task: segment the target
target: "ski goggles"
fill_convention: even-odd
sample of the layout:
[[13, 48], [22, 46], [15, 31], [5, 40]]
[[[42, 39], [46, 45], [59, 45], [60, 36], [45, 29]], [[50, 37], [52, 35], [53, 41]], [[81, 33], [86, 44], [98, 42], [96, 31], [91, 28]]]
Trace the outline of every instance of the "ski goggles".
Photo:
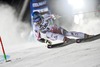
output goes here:
[[40, 22], [41, 20], [41, 18], [36, 18], [38, 19], [33, 19], [33, 22]]

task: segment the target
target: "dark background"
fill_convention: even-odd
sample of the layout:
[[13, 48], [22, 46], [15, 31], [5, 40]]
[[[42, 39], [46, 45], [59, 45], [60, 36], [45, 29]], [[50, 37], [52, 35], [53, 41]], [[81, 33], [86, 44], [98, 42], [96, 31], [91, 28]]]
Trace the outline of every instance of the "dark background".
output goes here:
[[[69, 5], [68, 4], [67, 0], [47, 0], [48, 5], [51, 12], [51, 13], [56, 14], [61, 16], [63, 17], [59, 19], [59, 22], [63, 23], [67, 22], [68, 23], [64, 25], [66, 26], [70, 26], [73, 24], [70, 22], [73, 22], [73, 12], [74, 12], [71, 6]], [[11, 6], [16, 9], [16, 14], [18, 18], [19, 16], [19, 15], [23, 6], [25, 0], [0, 0], [0, 3], [4, 3], [5, 4], [6, 3], [10, 5]], [[97, 10], [99, 10], [98, 5], [100, 4], [100, 0], [84, 0], [86, 4], [87, 8], [86, 7], [86, 11], [93, 11], [92, 8], [95, 8], [95, 12]], [[30, 22], [30, 2], [29, 2], [25, 12], [24, 15], [21, 20], [24, 21]], [[95, 4], [96, 5], [93, 5], [94, 1], [96, 1]], [[65, 4], [61, 3], [65, 1]]]

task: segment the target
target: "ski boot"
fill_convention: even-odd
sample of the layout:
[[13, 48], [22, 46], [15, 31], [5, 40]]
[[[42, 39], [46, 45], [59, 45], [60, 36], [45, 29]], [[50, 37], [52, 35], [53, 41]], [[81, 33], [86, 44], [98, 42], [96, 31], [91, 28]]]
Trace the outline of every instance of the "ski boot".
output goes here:
[[48, 40], [46, 40], [47, 48], [52, 48], [52, 42]]

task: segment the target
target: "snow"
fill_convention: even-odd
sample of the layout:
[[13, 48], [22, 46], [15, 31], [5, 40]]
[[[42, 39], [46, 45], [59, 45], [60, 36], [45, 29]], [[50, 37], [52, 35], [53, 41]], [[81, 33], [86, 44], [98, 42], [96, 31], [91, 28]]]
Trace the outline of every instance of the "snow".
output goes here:
[[[76, 44], [77, 43], [66, 46], [58, 48], [51, 49], [47, 49], [46, 46], [47, 45], [35, 47], [29, 48], [24, 50], [11, 53], [8, 54], [11, 56], [10, 60], [12, 61], [8, 62], [4, 62], [0, 64], [0, 67], [8, 67], [6, 66], [13, 67], [18, 67], [22, 66], [27, 67], [100, 67], [100, 44], [99, 46], [100, 40], [96, 40], [96, 41], [86, 43]], [[29, 44], [27, 45], [33, 45], [31, 44], [33, 43]]]
[[[14, 10], [11, 6], [4, 4], [6, 5], [0, 4], [0, 35], [2, 39], [6, 52], [10, 52], [9, 51], [11, 52], [26, 48], [29, 46], [21, 45], [23, 43], [28, 43], [26, 41], [26, 37], [28, 33], [26, 32], [28, 32], [30, 27], [29, 26], [28, 24], [25, 24], [20, 21], [18, 21], [15, 14], [16, 14], [15, 8]], [[22, 33], [26, 33], [24, 34], [22, 36]], [[0, 51], [0, 55], [1, 53], [2, 51]], [[21, 38], [20, 36], [21, 34]], [[0, 49], [1, 50], [1, 46]], [[25, 48], [22, 48], [23, 47]]]
[[[27, 41], [22, 39], [24, 38], [21, 38], [16, 35], [18, 32], [17, 33], [13, 30], [16, 30], [17, 25], [14, 23], [13, 22], [13, 21], [20, 22], [18, 21], [14, 18], [12, 18], [14, 14], [13, 14], [8, 11], [12, 11], [15, 10], [11, 8], [5, 9], [3, 10], [2, 9], [6, 7], [3, 5], [4, 6], [0, 6], [0, 10], [1, 10], [0, 13], [0, 15], [6, 13], [9, 15], [10, 13], [11, 15], [10, 19], [7, 15], [7, 18], [12, 21], [5, 22], [5, 17], [2, 17], [0, 16], [0, 36], [2, 36], [3, 41], [5, 49], [7, 55], [10, 55], [10, 58], [7, 60], [12, 60], [9, 62], [4, 62], [6, 61], [0, 62], [0, 67], [100, 67], [100, 39], [91, 42], [76, 44], [78, 43], [75, 43], [62, 47], [52, 49], [48, 49], [45, 44], [42, 43], [42, 44], [35, 41], [34, 42], [32, 41]], [[95, 25], [96, 29], [95, 34], [96, 33], [98, 33], [99, 30], [97, 32], [97, 28], [98, 29], [100, 29], [98, 24], [96, 27]], [[10, 26], [12, 26], [12, 28], [10, 28], [10, 31], [8, 31]], [[9, 33], [11, 33], [7, 35], [3, 32]], [[0, 55], [2, 55], [2, 51], [0, 51]], [[92, 31], [94, 30], [89, 30]], [[9, 39], [10, 37], [10, 41]], [[1, 46], [0, 48], [1, 50]], [[1, 22], [2, 21], [4, 22]]]

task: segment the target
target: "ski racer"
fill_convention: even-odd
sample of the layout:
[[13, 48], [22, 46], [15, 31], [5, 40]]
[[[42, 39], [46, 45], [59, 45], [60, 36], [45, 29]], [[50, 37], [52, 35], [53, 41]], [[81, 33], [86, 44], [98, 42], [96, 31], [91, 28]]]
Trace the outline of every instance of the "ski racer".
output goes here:
[[68, 31], [63, 28], [58, 26], [54, 23], [50, 22], [50, 19], [54, 20], [56, 18], [54, 16], [50, 14], [51, 15], [46, 15], [42, 16], [39, 12], [35, 11], [33, 14], [33, 30], [34, 34], [36, 37], [38, 41], [43, 42], [48, 42], [50, 44], [52, 43], [48, 40], [44, 38], [43, 39], [41, 34], [45, 34], [45, 36], [49, 39], [54, 41], [55, 40], [60, 40], [64, 42], [68, 42], [69, 38], [66, 36], [71, 36], [81, 38], [87, 38], [91, 36], [92, 35], [89, 35], [85, 33], [73, 31]]

